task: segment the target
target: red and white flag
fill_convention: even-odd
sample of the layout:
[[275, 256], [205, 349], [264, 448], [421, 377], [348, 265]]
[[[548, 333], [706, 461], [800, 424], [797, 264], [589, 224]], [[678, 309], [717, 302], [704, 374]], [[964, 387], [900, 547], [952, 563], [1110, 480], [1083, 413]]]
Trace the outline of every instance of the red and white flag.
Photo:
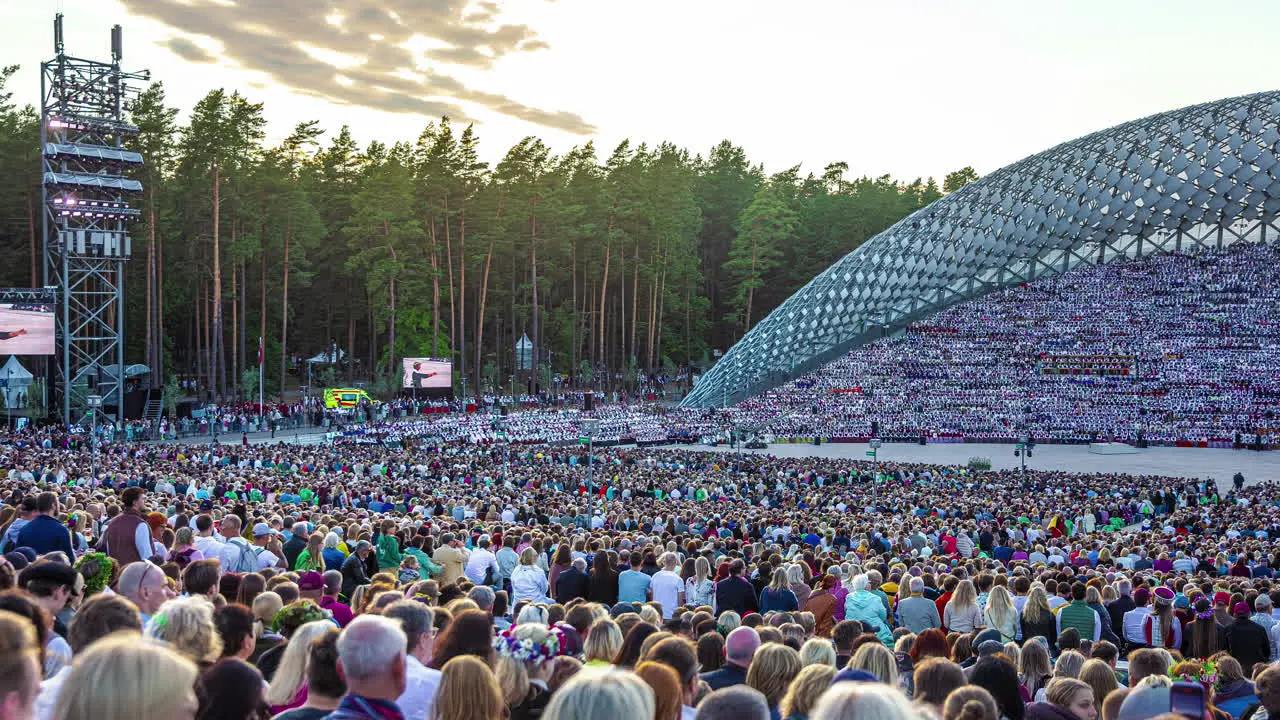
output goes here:
[[259, 339], [258, 354], [258, 365], [261, 366], [264, 364], [264, 351], [263, 340], [261, 335]]

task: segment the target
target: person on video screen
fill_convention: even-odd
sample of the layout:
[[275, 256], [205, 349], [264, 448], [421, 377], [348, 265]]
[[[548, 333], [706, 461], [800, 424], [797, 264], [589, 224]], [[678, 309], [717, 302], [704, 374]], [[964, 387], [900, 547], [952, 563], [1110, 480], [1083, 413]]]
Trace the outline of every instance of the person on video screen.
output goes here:
[[6, 340], [25, 335], [27, 334], [27, 329], [19, 329], [14, 331], [0, 331], [0, 340]]
[[430, 378], [437, 376], [439, 371], [421, 372], [421, 362], [415, 362], [413, 365], [413, 372], [411, 376], [411, 387], [426, 387], [425, 381]]

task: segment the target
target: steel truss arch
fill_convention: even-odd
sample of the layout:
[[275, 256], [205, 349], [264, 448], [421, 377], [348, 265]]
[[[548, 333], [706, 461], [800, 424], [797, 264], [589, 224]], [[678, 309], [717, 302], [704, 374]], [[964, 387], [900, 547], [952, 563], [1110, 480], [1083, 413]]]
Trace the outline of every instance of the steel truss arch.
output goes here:
[[1192, 253], [1245, 241], [1280, 242], [1280, 157], [1280, 90], [1220, 100], [1149, 116], [1067, 142], [996, 171], [924, 207], [861, 245], [805, 285], [749, 331], [697, 384], [681, 406], [714, 407], [741, 401], [814, 369], [867, 342], [899, 330], [942, 309], [1004, 288], [1077, 268], [1172, 252]]

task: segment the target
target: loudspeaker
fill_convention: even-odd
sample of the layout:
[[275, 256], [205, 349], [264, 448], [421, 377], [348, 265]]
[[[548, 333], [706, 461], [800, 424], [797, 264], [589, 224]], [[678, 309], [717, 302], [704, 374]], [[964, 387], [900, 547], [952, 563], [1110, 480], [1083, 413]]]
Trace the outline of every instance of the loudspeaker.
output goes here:
[[919, 437], [919, 445], [923, 446], [927, 445], [927, 437], [923, 435]]
[[509, 416], [509, 407], [504, 403], [499, 406], [500, 410], [500, 416]]
[[816, 446], [820, 446], [822, 443], [822, 438], [820, 437], [815, 437], [812, 443]]
[[874, 437], [879, 437], [879, 422], [873, 420], [871, 423], [871, 435], [874, 439]]
[[586, 392], [583, 396], [583, 411], [590, 412], [594, 410], [594, 393], [590, 392]]

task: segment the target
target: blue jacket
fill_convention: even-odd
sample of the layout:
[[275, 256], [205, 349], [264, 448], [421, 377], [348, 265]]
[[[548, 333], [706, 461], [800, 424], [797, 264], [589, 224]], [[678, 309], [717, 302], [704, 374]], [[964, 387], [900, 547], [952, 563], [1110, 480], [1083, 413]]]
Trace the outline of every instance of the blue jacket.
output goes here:
[[887, 613], [881, 599], [875, 594], [869, 591], [863, 590], [848, 594], [845, 604], [846, 620], [859, 620], [868, 631], [875, 633], [881, 641], [887, 645], [892, 646], [892, 632], [887, 621]]
[[19, 532], [17, 542], [18, 547], [26, 546], [31, 548], [41, 555], [57, 551], [65, 552], [69, 562], [74, 562], [75, 557], [73, 549], [69, 529], [53, 518], [46, 515], [38, 515]]

